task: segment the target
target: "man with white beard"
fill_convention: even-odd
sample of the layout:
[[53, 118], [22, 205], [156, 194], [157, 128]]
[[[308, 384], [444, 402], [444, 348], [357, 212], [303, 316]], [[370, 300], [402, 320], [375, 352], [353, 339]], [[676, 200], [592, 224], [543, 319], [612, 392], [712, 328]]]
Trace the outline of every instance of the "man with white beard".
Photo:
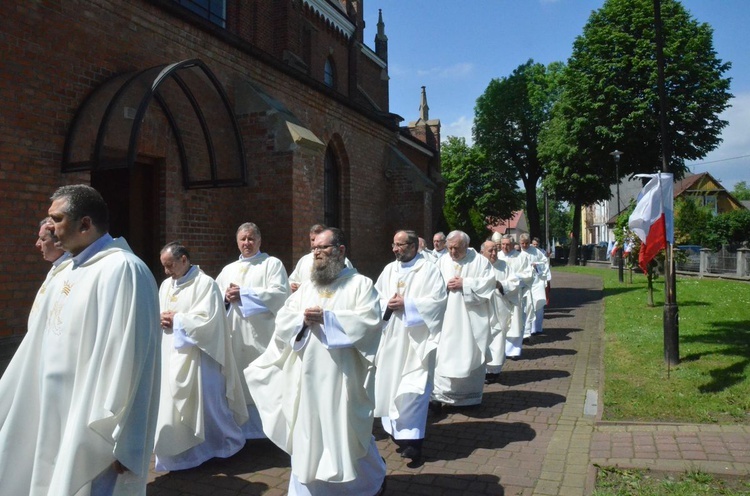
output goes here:
[[[293, 271], [289, 276], [289, 283], [292, 292], [296, 291], [301, 283], [310, 279], [310, 275], [313, 269], [314, 254], [310, 252], [301, 257], [298, 261]], [[318, 234], [325, 230], [326, 226], [319, 224], [315, 224], [310, 228], [309, 233], [310, 245], [312, 246]], [[350, 268], [353, 266], [347, 258], [345, 261], [345, 265]]]
[[370, 279], [345, 266], [346, 246], [342, 232], [334, 227], [320, 233], [313, 242], [314, 264], [310, 280], [302, 283], [278, 312], [273, 337], [265, 353], [245, 369], [245, 377], [261, 416], [264, 431], [270, 440], [291, 455], [290, 495], [378, 495], [383, 493], [386, 466], [379, 454], [372, 431], [373, 426], [375, 357], [383, 330], [378, 294]]
[[[518, 307], [514, 307], [515, 314], [512, 320], [505, 339], [505, 355], [512, 358], [519, 357], [521, 353], [524, 323], [525, 323], [524, 293], [529, 290], [533, 278], [532, 269], [528, 257], [513, 249], [514, 242], [511, 236], [494, 233], [491, 239], [501, 248], [498, 252], [498, 260], [505, 261], [509, 269], [520, 281], [518, 292]], [[499, 354], [498, 344], [493, 342], [494, 355]]]
[[507, 335], [510, 329], [514, 328], [514, 334], [521, 335], [523, 327], [523, 309], [519, 289], [522, 283], [520, 279], [506, 259], [499, 259], [497, 246], [493, 240], [486, 240], [482, 246], [482, 254], [489, 260], [493, 267], [496, 280], [496, 289], [493, 302], [495, 306], [495, 319], [492, 326], [492, 340], [489, 346], [485, 383], [490, 384], [497, 382], [506, 357], [505, 353]]
[[430, 397], [433, 386], [434, 361], [447, 299], [445, 283], [438, 268], [418, 251], [418, 238], [415, 232], [401, 230], [394, 235], [392, 247], [396, 260], [387, 265], [376, 282], [384, 315], [385, 324], [375, 363], [377, 368], [375, 383], [376, 417], [380, 417], [384, 429], [399, 447], [402, 458], [408, 458], [417, 464], [421, 457]]
[[486, 354], [490, 340], [490, 330], [492, 314], [491, 302], [495, 288], [495, 275], [488, 260], [469, 247], [469, 236], [461, 231], [452, 231], [447, 237], [448, 254], [440, 257], [436, 263], [442, 274], [448, 291], [447, 305], [436, 357], [435, 384], [432, 396], [433, 406], [436, 410], [443, 405], [470, 406], [481, 404], [484, 384]]

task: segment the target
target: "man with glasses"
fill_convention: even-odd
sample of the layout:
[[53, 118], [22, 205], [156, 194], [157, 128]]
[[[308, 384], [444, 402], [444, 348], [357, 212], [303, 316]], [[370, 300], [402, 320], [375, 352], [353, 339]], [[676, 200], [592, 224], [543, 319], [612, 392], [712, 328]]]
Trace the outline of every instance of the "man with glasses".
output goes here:
[[317, 235], [313, 244], [314, 263], [310, 281], [303, 282], [278, 312], [272, 341], [265, 352], [245, 370], [245, 377], [259, 410], [267, 437], [292, 456], [289, 495], [373, 495], [382, 494], [386, 468], [372, 434], [373, 425], [375, 356], [381, 336], [381, 315], [377, 292], [370, 279], [345, 266], [347, 247], [341, 230], [330, 227]]
[[387, 265], [375, 284], [380, 296], [380, 302], [386, 322], [375, 362], [377, 369], [375, 384], [375, 416], [380, 417], [384, 429], [399, 447], [401, 457], [410, 459], [414, 464], [418, 464], [421, 457], [430, 397], [433, 385], [435, 351], [438, 344], [447, 297], [445, 283], [436, 265], [426, 260], [418, 251], [418, 238], [415, 232], [401, 230], [394, 235], [392, 247], [396, 260]]
[[437, 264], [446, 283], [448, 295], [443, 327], [437, 351], [434, 387], [432, 397], [434, 410], [445, 404], [456, 406], [473, 406], [481, 404], [484, 385], [486, 352], [490, 341], [490, 331], [492, 312], [491, 302], [495, 288], [495, 276], [488, 260], [469, 247], [469, 236], [461, 231], [452, 231], [447, 238], [448, 255], [439, 258]]
[[[261, 245], [261, 232], [256, 224], [248, 222], [239, 226], [236, 233], [236, 240], [240, 255], [238, 260], [226, 266], [215, 280], [224, 296], [224, 301], [227, 308], [232, 337], [232, 347], [238, 369], [242, 371], [254, 360], [264, 352], [269, 343], [274, 330], [274, 321], [277, 313], [286, 300], [290, 292], [286, 270], [280, 260], [260, 251]], [[265, 437], [252, 396], [243, 380], [243, 388], [250, 418], [242, 427], [246, 439], [256, 439]]]
[[447, 253], [446, 242], [446, 235], [442, 232], [438, 232], [433, 235], [433, 249], [432, 253], [435, 259], [439, 259], [442, 255]]
[[[312, 251], [299, 258], [294, 270], [289, 276], [290, 287], [292, 292], [296, 291], [301, 283], [310, 279], [310, 275], [312, 271], [314, 257]], [[314, 224], [310, 229], [309, 233], [310, 245], [312, 247], [316, 237], [319, 233], [326, 229], [326, 226], [319, 224]], [[345, 263], [347, 267], [351, 268], [353, 266], [347, 257]]]

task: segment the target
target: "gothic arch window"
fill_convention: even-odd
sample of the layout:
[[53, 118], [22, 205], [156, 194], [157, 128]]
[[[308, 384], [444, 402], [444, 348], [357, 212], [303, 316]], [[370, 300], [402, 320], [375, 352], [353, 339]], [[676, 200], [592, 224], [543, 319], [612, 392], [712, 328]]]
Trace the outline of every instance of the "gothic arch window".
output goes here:
[[173, 142], [181, 168], [183, 183], [185, 189], [245, 186], [246, 182], [246, 164], [240, 131], [229, 98], [220, 82], [210, 69], [200, 60], [192, 59], [116, 76], [95, 89], [79, 108], [69, 130], [63, 151], [62, 172], [93, 171], [107, 169], [132, 168], [141, 149], [151, 150], [158, 149], [166, 156], [168, 146]]
[[325, 62], [324, 75], [324, 83], [328, 86], [332, 88], [336, 88], [335, 65], [331, 57], [328, 57]]
[[339, 166], [332, 148], [328, 146], [324, 160], [324, 221], [327, 226], [336, 227], [341, 227], [340, 210], [339, 179], [340, 181]]

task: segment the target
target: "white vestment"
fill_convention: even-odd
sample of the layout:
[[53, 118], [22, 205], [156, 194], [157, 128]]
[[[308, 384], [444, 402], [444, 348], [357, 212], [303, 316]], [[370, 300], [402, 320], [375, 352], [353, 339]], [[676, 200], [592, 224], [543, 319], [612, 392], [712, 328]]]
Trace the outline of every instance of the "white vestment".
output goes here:
[[427, 261], [420, 254], [405, 264], [395, 261], [386, 266], [377, 281], [376, 288], [379, 292], [381, 309], [386, 312], [388, 300], [398, 293], [404, 298], [405, 307], [403, 311], [394, 311], [385, 324], [375, 363], [377, 368], [375, 383], [375, 416], [382, 418], [384, 429], [396, 439], [423, 439], [434, 370], [434, 351], [437, 347], [447, 300], [446, 286], [440, 271], [433, 263]]
[[0, 381], [0, 495], [69, 495], [86, 496], [91, 494], [92, 480], [111, 471], [116, 459], [132, 472], [112, 477], [114, 494], [145, 494], [158, 404], [160, 331], [157, 290], [153, 276], [144, 263], [135, 256], [122, 238], [114, 239], [106, 234], [77, 257], [62, 264], [39, 291], [29, 323], [28, 333]]
[[434, 400], [459, 406], [480, 404], [484, 385], [486, 352], [491, 338], [490, 330], [492, 313], [491, 302], [495, 288], [495, 276], [491, 265], [485, 257], [480, 255], [473, 248], [468, 248], [465, 257], [457, 262], [448, 255], [443, 255], [438, 259], [437, 266], [440, 270], [446, 283], [455, 276], [463, 277], [463, 289], [459, 291], [449, 290], [443, 326], [436, 357]]
[[[295, 482], [318, 494], [346, 493], [351, 494], [375, 494], [382, 484], [385, 474], [385, 464], [380, 462], [372, 438], [373, 410], [374, 360], [381, 334], [381, 316], [377, 293], [370, 279], [359, 274], [353, 269], [344, 268], [332, 284], [320, 288], [310, 281], [304, 283], [289, 298], [278, 314], [273, 339], [265, 353], [245, 370], [245, 376], [261, 416], [264, 430], [269, 439], [291, 455], [292, 480], [289, 494], [297, 494]], [[317, 305], [324, 309], [324, 325], [303, 326], [304, 310]]]
[[245, 438], [239, 426], [249, 420], [242, 387], [243, 380], [237, 368], [231, 347], [231, 339], [221, 292], [216, 283], [195, 265], [180, 280], [166, 279], [161, 285], [159, 293], [161, 311], [175, 311], [172, 328], [162, 336], [162, 350], [161, 395], [154, 450], [156, 457], [156, 471], [180, 470], [194, 467], [214, 457], [226, 458], [234, 454], [244, 446]]
[[511, 331], [513, 335], [521, 336], [523, 332], [524, 316], [520, 289], [523, 283], [521, 279], [514, 270], [508, 259], [498, 258], [493, 265], [496, 280], [502, 288], [502, 293], [498, 288], [494, 294], [493, 303], [495, 310], [495, 316], [492, 326], [492, 340], [489, 346], [487, 365], [487, 373], [496, 374], [500, 372], [505, 361], [506, 341], [508, 335]]
[[[533, 270], [531, 266], [530, 259], [521, 252], [514, 250], [507, 254], [499, 250], [498, 259], [506, 262], [510, 271], [514, 273], [521, 282], [518, 289], [519, 296], [520, 310], [519, 317], [521, 322], [520, 326], [515, 325], [510, 327], [506, 335], [505, 344], [505, 355], [508, 357], [515, 357], [520, 356], [521, 352], [522, 342], [524, 335], [524, 327], [528, 310], [526, 306], [527, 296], [530, 290], [533, 279]], [[499, 343], [492, 342], [491, 346], [494, 356], [500, 353], [499, 348]]]
[[[249, 364], [263, 353], [268, 345], [274, 330], [274, 322], [277, 313], [283, 305], [290, 293], [286, 270], [279, 259], [260, 252], [253, 257], [240, 259], [226, 266], [217, 277], [216, 281], [223, 296], [231, 283], [240, 287], [241, 302], [232, 302], [227, 311], [232, 338], [232, 348], [240, 375]], [[249, 421], [242, 426], [247, 439], [264, 437], [256, 409], [246, 383], [241, 381], [250, 417]]]
[[524, 333], [524, 338], [542, 331], [543, 311], [546, 304], [546, 289], [547, 281], [551, 279], [551, 275], [549, 267], [549, 261], [542, 251], [533, 246], [528, 246], [523, 252], [529, 259], [532, 270], [533, 277], [530, 290], [527, 294], [527, 312]]

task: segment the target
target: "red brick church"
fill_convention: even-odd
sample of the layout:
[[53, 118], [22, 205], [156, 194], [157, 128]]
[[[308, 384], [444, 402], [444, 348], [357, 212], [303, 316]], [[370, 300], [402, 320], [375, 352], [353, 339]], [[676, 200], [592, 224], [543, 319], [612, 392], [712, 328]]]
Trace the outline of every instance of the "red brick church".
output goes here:
[[0, 67], [0, 201], [5, 216], [0, 265], [0, 350], [12, 350], [25, 332], [27, 315], [35, 293], [49, 267], [34, 247], [39, 221], [46, 215], [50, 195], [59, 185], [83, 182], [100, 189], [111, 208], [111, 235], [124, 237], [162, 281], [157, 251], [168, 241], [180, 240], [190, 247], [194, 261], [212, 276], [237, 255], [234, 231], [241, 222], [254, 221], [262, 230], [263, 250], [282, 259], [290, 272], [295, 261], [309, 249], [308, 226], [318, 222], [343, 228], [350, 239], [350, 257], [360, 271], [373, 278], [392, 257], [390, 246], [394, 230], [406, 227], [429, 238], [440, 222], [444, 194], [440, 170], [440, 122], [429, 117], [424, 87], [419, 118], [407, 125], [389, 110], [388, 43], [382, 16], [372, 32], [374, 49], [364, 43], [363, 0], [40, 0], [4, 0], [0, 5]]

